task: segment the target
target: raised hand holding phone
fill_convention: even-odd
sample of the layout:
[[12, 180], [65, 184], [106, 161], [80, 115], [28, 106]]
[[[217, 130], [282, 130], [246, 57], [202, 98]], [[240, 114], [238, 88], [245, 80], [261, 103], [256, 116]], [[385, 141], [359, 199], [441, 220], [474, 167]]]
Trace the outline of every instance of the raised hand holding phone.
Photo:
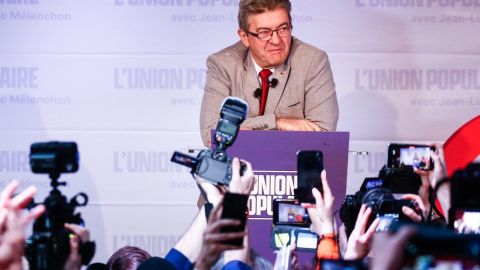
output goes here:
[[307, 208], [312, 225], [310, 227], [310, 231], [315, 233], [319, 235], [335, 232], [334, 227], [334, 223], [333, 208], [334, 198], [331, 191], [327, 181], [327, 173], [323, 170], [321, 174], [321, 178], [323, 189], [323, 195], [317, 188], [313, 188], [311, 192], [315, 200], [315, 204], [309, 203], [302, 203], [303, 207]]

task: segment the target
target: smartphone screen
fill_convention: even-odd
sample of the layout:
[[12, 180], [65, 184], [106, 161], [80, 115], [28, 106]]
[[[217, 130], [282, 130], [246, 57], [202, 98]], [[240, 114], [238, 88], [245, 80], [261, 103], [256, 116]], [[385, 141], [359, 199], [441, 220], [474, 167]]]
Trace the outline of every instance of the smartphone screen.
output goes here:
[[316, 252], [318, 240], [318, 235], [308, 232], [298, 232], [296, 240], [297, 248], [297, 250], [304, 249], [310, 249]]
[[198, 159], [189, 155], [176, 151], [175, 151], [171, 158], [171, 161], [179, 164], [182, 165], [195, 169], [198, 163]]
[[[230, 226], [221, 228], [220, 232], [240, 232], [245, 230], [246, 216], [247, 203], [248, 199], [248, 195], [238, 194], [227, 192], [224, 197], [222, 215], [222, 219], [233, 219], [240, 220], [241, 224], [237, 226]], [[226, 241], [223, 243], [239, 246], [243, 246], [243, 238], [239, 238]]]
[[434, 147], [423, 145], [396, 144], [395, 144], [391, 144], [388, 146], [387, 161], [387, 167], [395, 169], [412, 169], [416, 167], [422, 170], [428, 170], [433, 169], [433, 162], [430, 156], [430, 151], [435, 149]]
[[318, 244], [318, 235], [314, 233], [310, 232], [310, 230], [308, 229], [296, 229], [291, 232], [292, 236], [291, 237], [292, 241], [295, 241], [297, 251], [316, 252]]
[[474, 211], [470, 210], [465, 210], [461, 209], [463, 210], [455, 210], [455, 219], [453, 225], [454, 225], [454, 229], [456, 233], [469, 234], [480, 234], [480, 209]]
[[323, 153], [320, 151], [298, 151], [297, 154], [297, 165], [298, 187], [295, 193], [295, 197], [300, 202], [306, 202], [315, 203], [315, 198], [313, 197], [312, 190], [315, 186], [323, 195], [323, 189], [321, 181], [321, 173], [323, 170]]
[[286, 199], [282, 199], [276, 198], [273, 202], [273, 220], [274, 224], [279, 225], [309, 226], [311, 223], [310, 219], [309, 219], [307, 210], [303, 207], [300, 204], [297, 200]]
[[376, 216], [380, 218], [380, 221], [376, 229], [376, 231], [388, 231], [391, 225], [396, 222], [398, 221], [399, 215], [398, 213], [393, 213], [389, 214], [378, 215]]

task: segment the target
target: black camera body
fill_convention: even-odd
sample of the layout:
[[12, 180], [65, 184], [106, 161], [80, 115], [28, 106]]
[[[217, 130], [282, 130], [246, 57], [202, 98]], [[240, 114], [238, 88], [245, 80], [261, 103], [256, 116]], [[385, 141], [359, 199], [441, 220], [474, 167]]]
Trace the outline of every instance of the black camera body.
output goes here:
[[[197, 157], [193, 157], [177, 151], [174, 152], [171, 161], [188, 167], [192, 168], [191, 173], [197, 174], [204, 179], [215, 184], [222, 184], [229, 185], [232, 177], [232, 158], [227, 156], [226, 149], [233, 144], [237, 136], [241, 124], [245, 118], [248, 111], [248, 104], [239, 98], [233, 97], [227, 97], [223, 102], [220, 114], [221, 117], [218, 122], [214, 135], [213, 141], [216, 147], [211, 150], [204, 150], [199, 153]], [[240, 176], [246, 171], [246, 165], [241, 161]]]
[[340, 217], [345, 227], [346, 231], [348, 238], [354, 229], [358, 214], [360, 210], [361, 204], [361, 198], [359, 198], [364, 192], [358, 191], [353, 195], [346, 195], [346, 197], [342, 203], [339, 212]]
[[383, 183], [382, 186], [389, 189], [393, 193], [398, 193], [402, 194], [403, 193], [418, 194], [418, 191], [422, 183], [420, 176], [411, 170], [401, 169], [391, 169], [384, 166], [379, 172], [379, 178], [381, 178]]
[[79, 167], [79, 156], [76, 142], [48, 142], [46, 143], [35, 143], [31, 145], [30, 158], [30, 163], [32, 172], [37, 173], [72, 173], [77, 171]]
[[[224, 151], [208, 150], [202, 150], [196, 158], [200, 159], [199, 165], [195, 173], [205, 179], [213, 182], [222, 184], [229, 185], [232, 178], [232, 158], [227, 156]], [[241, 176], [243, 173], [246, 168], [243, 162], [241, 170]]]
[[361, 205], [364, 204], [372, 209], [371, 215], [367, 224], [367, 229], [377, 217], [383, 218], [382, 217], [386, 216], [390, 219], [395, 219], [392, 221], [401, 220], [408, 220], [408, 217], [405, 216], [402, 211], [402, 207], [405, 206], [409, 207], [415, 210], [417, 205], [415, 201], [411, 200], [404, 200], [402, 199], [398, 200], [394, 198], [392, 193], [389, 189], [382, 187], [375, 187], [366, 191], [363, 190], [359, 191], [354, 195], [347, 195], [345, 200], [342, 203], [340, 210], [340, 217], [345, 226], [346, 232], [349, 237], [354, 228]]
[[416, 205], [416, 201], [410, 200], [400, 199], [398, 200], [393, 197], [392, 193], [389, 189], [378, 187], [379, 188], [374, 188], [365, 193], [362, 198], [362, 204], [366, 204], [368, 207], [372, 208], [372, 213], [381, 214], [379, 215], [388, 214], [402, 214], [402, 207], [405, 206], [415, 209]]
[[[58, 182], [61, 173], [72, 173], [78, 171], [78, 154], [76, 142], [49, 142], [47, 143], [35, 143], [31, 145], [30, 160], [31, 169], [35, 173], [48, 173], [51, 179], [51, 185], [53, 189], [43, 203], [46, 209], [45, 213], [34, 222], [33, 229], [33, 234], [30, 238], [26, 240], [25, 255], [32, 270], [62, 269], [70, 252], [70, 245], [69, 240], [74, 233], [64, 228], [64, 223], [72, 223], [84, 226], [84, 222], [79, 212], [75, 214], [75, 208], [78, 206], [85, 206], [89, 200], [85, 193], [80, 193], [76, 195], [68, 202], [66, 197], [56, 188], [60, 185], [65, 185], [65, 182]], [[80, 242], [79, 252], [82, 257], [82, 264], [87, 265], [94, 255], [95, 249], [95, 244], [91, 242], [84, 243]], [[29, 207], [33, 208], [36, 204], [32, 202]]]

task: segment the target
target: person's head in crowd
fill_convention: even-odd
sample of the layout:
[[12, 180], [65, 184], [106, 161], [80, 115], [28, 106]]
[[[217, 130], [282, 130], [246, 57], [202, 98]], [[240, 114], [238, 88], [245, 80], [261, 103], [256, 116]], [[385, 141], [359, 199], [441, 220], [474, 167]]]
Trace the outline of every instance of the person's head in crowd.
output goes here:
[[126, 246], [121, 248], [114, 253], [109, 259], [107, 263], [108, 270], [136, 270], [140, 264], [151, 257], [149, 253], [142, 249], [137, 247], [131, 246]]
[[95, 263], [88, 265], [86, 269], [87, 270], [109, 270], [108, 266], [106, 264], [102, 263]]
[[147, 259], [138, 266], [138, 268], [134, 268], [134, 269], [141, 270], [179, 270], [172, 263], [167, 260], [163, 258], [157, 257], [152, 257]]
[[291, 18], [291, 4], [289, 0], [241, 0], [239, 6], [238, 20], [239, 24], [238, 34], [245, 46], [251, 49], [253, 58], [258, 65], [264, 69], [270, 69], [275, 68], [283, 64], [286, 60], [290, 52], [291, 42], [292, 37], [291, 34], [292, 29]]
[[250, 252], [250, 265], [251, 265], [253, 270], [261, 270], [272, 269], [273, 267], [272, 263], [257, 253], [255, 250], [251, 249]]
[[[263, 257], [253, 249], [251, 247], [249, 253], [250, 256], [248, 264], [250, 265], [253, 270], [266, 270], [273, 269], [273, 265], [270, 261]], [[225, 264], [224, 256], [222, 256], [226, 253], [223, 253], [219, 260], [209, 269], [212, 270], [222, 270]]]

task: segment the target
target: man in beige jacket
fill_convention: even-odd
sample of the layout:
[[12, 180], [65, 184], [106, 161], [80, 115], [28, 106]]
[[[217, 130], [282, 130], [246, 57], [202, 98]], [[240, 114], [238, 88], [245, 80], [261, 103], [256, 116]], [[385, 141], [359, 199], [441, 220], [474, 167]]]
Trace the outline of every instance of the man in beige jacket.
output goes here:
[[[248, 103], [250, 107], [246, 119], [241, 125], [241, 129], [268, 130], [326, 131], [335, 131], [338, 119], [338, 106], [334, 83], [329, 61], [325, 52], [301, 41], [292, 36], [291, 4], [289, 0], [241, 0], [239, 6], [239, 27], [238, 31], [241, 41], [208, 57], [207, 62], [207, 79], [202, 103], [200, 121], [201, 134], [205, 146], [210, 147], [210, 130], [215, 129], [219, 118], [220, 107], [224, 99], [228, 96], [240, 97]], [[262, 82], [260, 75], [262, 70], [270, 70], [272, 74], [268, 78], [269, 85], [264, 106], [264, 114], [260, 113], [262, 95]]]

